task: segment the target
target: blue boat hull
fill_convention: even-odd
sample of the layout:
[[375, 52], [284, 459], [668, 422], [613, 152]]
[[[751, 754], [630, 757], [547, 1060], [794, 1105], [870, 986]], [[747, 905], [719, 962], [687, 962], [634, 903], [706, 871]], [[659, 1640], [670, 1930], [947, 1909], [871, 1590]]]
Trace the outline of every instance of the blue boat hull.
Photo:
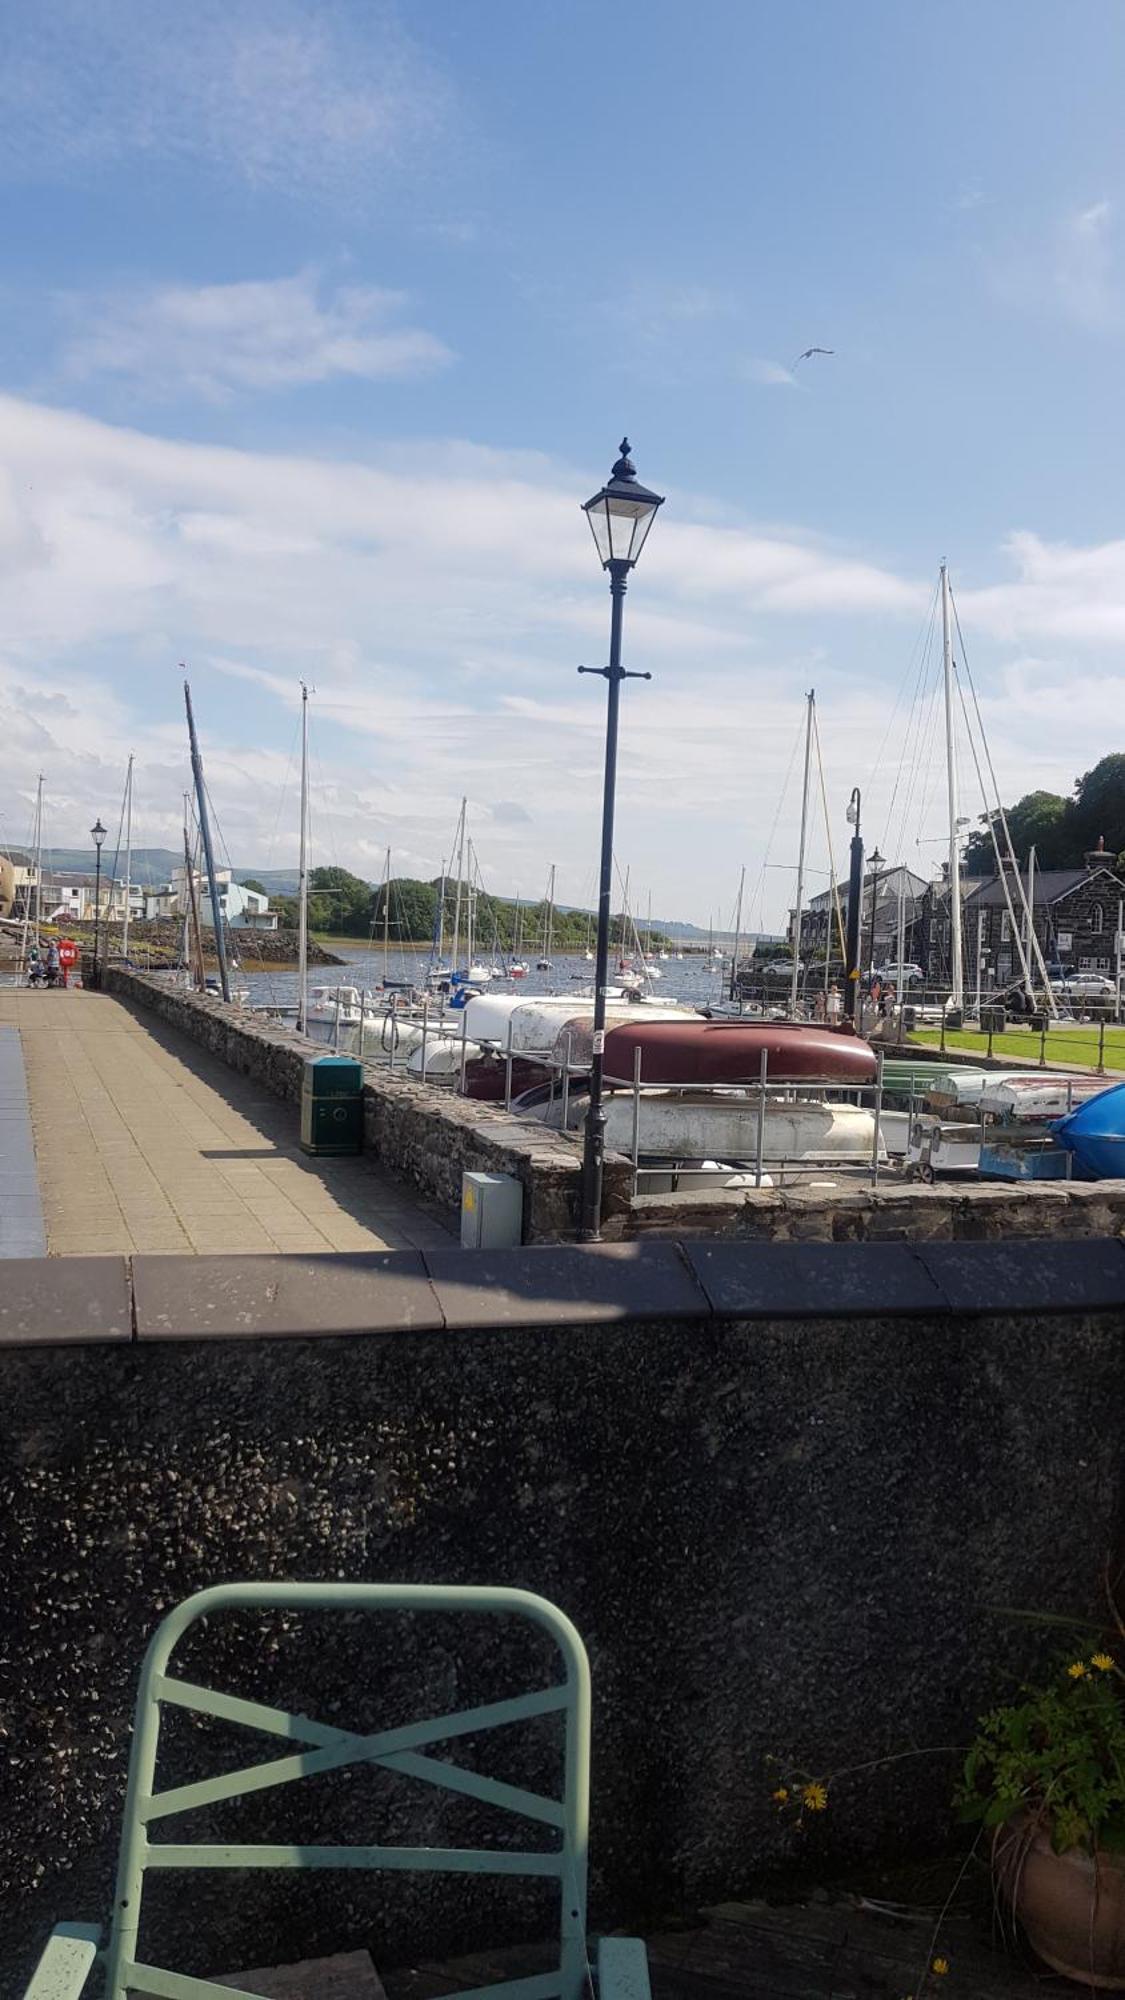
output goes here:
[[1057, 1140], [1072, 1153], [1076, 1167], [1082, 1176], [1089, 1179], [1125, 1179], [1125, 1084], [1117, 1084], [1091, 1098], [1054, 1126]]

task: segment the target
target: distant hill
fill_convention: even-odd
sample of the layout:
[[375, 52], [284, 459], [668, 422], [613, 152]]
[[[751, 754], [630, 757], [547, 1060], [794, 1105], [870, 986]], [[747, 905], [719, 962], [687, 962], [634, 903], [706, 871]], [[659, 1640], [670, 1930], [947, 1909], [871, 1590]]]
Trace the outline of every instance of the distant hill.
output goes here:
[[[182, 852], [161, 848], [133, 849], [130, 872], [133, 882], [146, 887], [162, 886], [170, 880], [173, 869], [182, 865]], [[272, 896], [291, 896], [297, 893], [298, 877], [296, 868], [267, 869], [235, 867], [232, 872], [237, 881], [256, 880]], [[92, 847], [75, 849], [57, 848], [44, 849], [44, 870], [85, 873], [93, 872], [94, 860]], [[666, 920], [654, 915], [651, 927], [670, 939], [685, 943], [705, 943], [709, 935], [707, 928], [683, 921]], [[103, 869], [112, 868], [114, 851], [108, 838], [103, 851]], [[732, 940], [732, 932], [715, 930], [715, 942], [729, 944]], [[560, 911], [567, 914], [588, 914], [582, 906], [560, 905]], [[23, 852], [11, 850], [13, 861], [27, 859]], [[118, 856], [117, 875], [123, 874], [123, 855]], [[748, 944], [756, 934], [748, 932], [743, 941]], [[637, 921], [643, 931], [646, 922], [638, 915]]]

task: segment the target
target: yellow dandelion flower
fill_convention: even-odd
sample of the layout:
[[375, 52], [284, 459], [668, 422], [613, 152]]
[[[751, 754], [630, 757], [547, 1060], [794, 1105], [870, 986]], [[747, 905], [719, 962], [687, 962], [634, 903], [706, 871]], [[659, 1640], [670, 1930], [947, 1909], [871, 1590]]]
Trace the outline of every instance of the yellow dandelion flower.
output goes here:
[[1113, 1657], [1106, 1652], [1099, 1652], [1092, 1655], [1091, 1664], [1100, 1671], [1104, 1672], [1111, 1671], [1115, 1664]]
[[937, 1976], [945, 1976], [949, 1971], [949, 1961], [944, 1957], [939, 1956], [934, 1958], [932, 1962], [931, 1969], [932, 1973]]
[[789, 1791], [787, 1787], [781, 1786], [774, 1790], [772, 1794], [772, 1798], [777, 1804], [782, 1805], [788, 1802], [789, 1796]]
[[802, 1793], [802, 1800], [805, 1807], [810, 1811], [817, 1812], [825, 1810], [828, 1803], [827, 1789], [820, 1781], [814, 1781], [804, 1787]]
[[1087, 1676], [1087, 1668], [1084, 1661], [1079, 1660], [1068, 1665], [1067, 1674], [1072, 1680], [1076, 1681]]

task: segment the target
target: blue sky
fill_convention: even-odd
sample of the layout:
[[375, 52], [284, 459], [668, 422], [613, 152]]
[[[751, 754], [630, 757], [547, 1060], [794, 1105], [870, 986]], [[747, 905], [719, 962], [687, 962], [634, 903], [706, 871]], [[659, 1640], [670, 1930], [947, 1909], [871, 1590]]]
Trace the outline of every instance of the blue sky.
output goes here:
[[[533, 895], [556, 861], [564, 901], [589, 898], [597, 846], [601, 689], [572, 671], [605, 647], [606, 595], [577, 505], [600, 482], [627, 427], [642, 477], [669, 496], [629, 593], [627, 649], [656, 679], [628, 689], [618, 854], [661, 912], [703, 920], [729, 908], [742, 862], [767, 922], [791, 895], [798, 800], [790, 766], [804, 688], [816, 684], [835, 852], [850, 785], [864, 784], [873, 832], [924, 873], [934, 865], [943, 807], [926, 722], [911, 734], [909, 680], [940, 557], [948, 555], [1002, 789], [1065, 788], [1118, 738], [1125, 587], [1121, 523], [1125, 18], [1112, 4], [789, 7], [745, 0], [415, 6], [202, 0], [190, 12], [120, 0], [45, 0], [7, 22], [0, 80], [0, 165], [6, 221], [0, 370], [0, 840], [23, 839], [37, 770], [45, 771], [49, 838], [69, 844], [116, 809], [127, 752], [136, 751], [140, 840], [175, 845], [185, 763], [177, 662], [189, 661], [220, 827], [236, 861], [282, 866], [295, 852], [294, 739], [299, 678], [313, 682], [318, 856], [376, 874], [390, 842], [397, 873], [437, 873], [464, 789], [486, 880]], [[965, 744], [966, 813], [982, 807]], [[836, 351], [792, 369], [812, 342]], [[813, 875], [829, 860], [818, 824]]]

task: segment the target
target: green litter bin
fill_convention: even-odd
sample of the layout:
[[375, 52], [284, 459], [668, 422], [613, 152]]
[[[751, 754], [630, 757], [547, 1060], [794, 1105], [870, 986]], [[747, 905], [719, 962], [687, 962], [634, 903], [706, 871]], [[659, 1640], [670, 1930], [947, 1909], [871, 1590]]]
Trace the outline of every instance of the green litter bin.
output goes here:
[[301, 1093], [300, 1147], [312, 1155], [353, 1155], [362, 1152], [364, 1114], [362, 1065], [350, 1057], [325, 1056], [305, 1061]]

